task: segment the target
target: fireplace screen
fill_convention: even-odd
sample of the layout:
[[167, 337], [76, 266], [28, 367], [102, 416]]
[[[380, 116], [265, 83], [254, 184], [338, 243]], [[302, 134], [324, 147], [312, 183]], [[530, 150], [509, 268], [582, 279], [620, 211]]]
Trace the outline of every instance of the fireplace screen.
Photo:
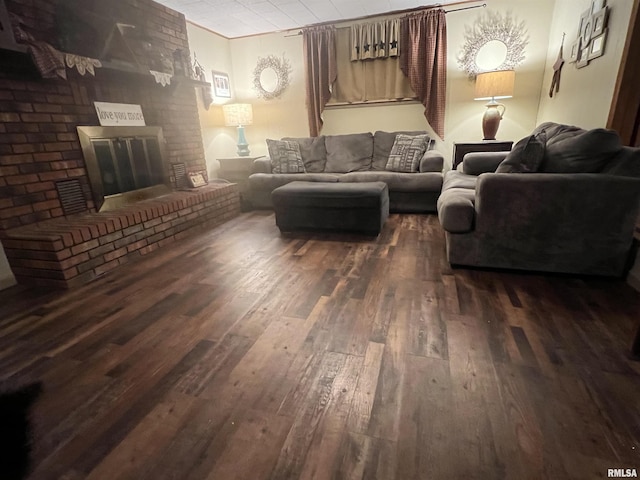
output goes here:
[[97, 210], [111, 210], [120, 206], [167, 193], [168, 189], [164, 168], [162, 131], [160, 127], [77, 127]]

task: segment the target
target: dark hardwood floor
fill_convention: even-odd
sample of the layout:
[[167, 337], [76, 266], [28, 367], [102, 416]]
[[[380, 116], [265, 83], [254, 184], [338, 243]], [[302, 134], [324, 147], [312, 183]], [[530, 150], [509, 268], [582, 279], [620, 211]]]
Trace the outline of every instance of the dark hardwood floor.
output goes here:
[[640, 363], [628, 359], [640, 311], [640, 295], [621, 281], [449, 268], [445, 258], [444, 235], [435, 216], [392, 214], [378, 239], [332, 234], [280, 235], [269, 212], [251, 212], [209, 232], [162, 249], [81, 288], [64, 292], [40, 291], [17, 287], [0, 293], [0, 379], [5, 388], [41, 380], [45, 391], [33, 410], [33, 479], [328, 479], [605, 479], [609, 468], [640, 468]]

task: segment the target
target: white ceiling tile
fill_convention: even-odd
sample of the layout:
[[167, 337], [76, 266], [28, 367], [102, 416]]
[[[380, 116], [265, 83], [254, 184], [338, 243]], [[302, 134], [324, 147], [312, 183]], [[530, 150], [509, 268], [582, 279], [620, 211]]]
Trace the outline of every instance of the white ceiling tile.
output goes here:
[[[384, 13], [390, 11], [416, 7], [436, 3], [432, 1], [424, 3], [417, 0], [155, 0], [162, 4], [184, 14], [188, 20], [230, 38], [297, 28], [321, 22], [346, 20], [368, 15]], [[447, 0], [439, 3], [446, 4], [451, 2]]]

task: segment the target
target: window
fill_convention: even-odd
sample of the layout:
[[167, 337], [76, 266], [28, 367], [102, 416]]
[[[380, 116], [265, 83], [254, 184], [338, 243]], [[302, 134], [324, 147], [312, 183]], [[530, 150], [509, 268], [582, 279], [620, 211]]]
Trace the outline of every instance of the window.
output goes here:
[[416, 99], [415, 93], [411, 88], [408, 80], [400, 68], [399, 57], [393, 57], [379, 58], [367, 60], [351, 61], [351, 35], [350, 28], [338, 28], [336, 32], [336, 51], [337, 77], [333, 90], [331, 99], [326, 106], [387, 101], [412, 100]]

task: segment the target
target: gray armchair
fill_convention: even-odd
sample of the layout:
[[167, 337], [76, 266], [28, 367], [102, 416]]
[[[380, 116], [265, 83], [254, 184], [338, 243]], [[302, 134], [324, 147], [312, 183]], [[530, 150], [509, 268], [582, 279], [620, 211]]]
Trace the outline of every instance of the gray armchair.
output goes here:
[[[484, 153], [466, 154], [462, 164], [462, 170], [447, 172], [438, 206], [439, 219], [446, 232], [447, 255], [450, 264], [513, 269], [613, 276], [621, 276], [628, 265], [634, 230], [640, 209], [640, 150], [598, 142], [608, 153], [598, 152], [589, 141], [570, 142], [571, 151], [562, 150], [560, 158], [549, 145], [556, 136], [568, 132], [554, 124], [542, 124], [531, 137], [544, 131], [542, 155], [533, 173], [498, 173], [506, 163], [517, 164], [514, 158], [521, 154], [517, 144], [512, 153]], [[561, 125], [570, 129], [574, 136], [586, 135], [590, 137], [611, 136], [611, 131], [588, 131]], [[570, 155], [573, 165], [564, 164], [561, 155]], [[581, 145], [589, 148], [580, 153]], [[602, 160], [593, 161], [601, 153]], [[583, 153], [585, 161], [578, 160]]]

